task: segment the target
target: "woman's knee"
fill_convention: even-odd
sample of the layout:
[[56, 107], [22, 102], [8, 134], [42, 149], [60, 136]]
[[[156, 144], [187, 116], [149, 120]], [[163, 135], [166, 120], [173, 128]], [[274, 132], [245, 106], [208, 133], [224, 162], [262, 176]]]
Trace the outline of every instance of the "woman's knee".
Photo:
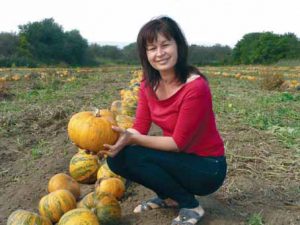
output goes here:
[[121, 162], [119, 161], [121, 160], [119, 160], [114, 157], [113, 158], [111, 157], [107, 157], [106, 161], [110, 170], [117, 174], [120, 174], [124, 169], [122, 168], [123, 166]]

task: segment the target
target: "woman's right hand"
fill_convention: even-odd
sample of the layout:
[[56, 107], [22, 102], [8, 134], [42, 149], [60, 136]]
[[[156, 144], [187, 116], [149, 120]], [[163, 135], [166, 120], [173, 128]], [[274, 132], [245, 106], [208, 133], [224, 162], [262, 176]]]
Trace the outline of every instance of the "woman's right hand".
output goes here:
[[130, 132], [124, 129], [119, 127], [114, 126], [111, 128], [115, 131], [119, 133], [119, 137], [117, 141], [114, 145], [104, 144], [105, 150], [102, 150], [98, 153], [101, 155], [106, 155], [110, 157], [114, 157], [115, 156], [126, 146], [131, 144], [131, 138], [133, 134]]

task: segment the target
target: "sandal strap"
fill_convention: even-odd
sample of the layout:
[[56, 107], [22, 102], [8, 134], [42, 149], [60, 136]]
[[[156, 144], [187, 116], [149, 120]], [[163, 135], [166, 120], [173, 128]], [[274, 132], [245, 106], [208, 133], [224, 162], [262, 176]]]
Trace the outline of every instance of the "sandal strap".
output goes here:
[[184, 208], [182, 208], [179, 212], [179, 217], [181, 221], [188, 221], [186, 220], [194, 219], [198, 221], [198, 220], [203, 216], [198, 213], [192, 210]]
[[[165, 202], [163, 202], [165, 201], [159, 198], [160, 197], [156, 197], [151, 199], [150, 199], [146, 201], [144, 201], [140, 204], [141, 206], [141, 211], [152, 210], [150, 209], [159, 208], [166, 208], [167, 206]], [[152, 204], [157, 205], [157, 207], [152, 207]]]
[[174, 219], [172, 223], [172, 225], [195, 225], [195, 223], [189, 222], [191, 220], [196, 221], [196, 222], [200, 220], [203, 215], [201, 215], [198, 213], [192, 210], [186, 208], [182, 208], [179, 212], [179, 221]]

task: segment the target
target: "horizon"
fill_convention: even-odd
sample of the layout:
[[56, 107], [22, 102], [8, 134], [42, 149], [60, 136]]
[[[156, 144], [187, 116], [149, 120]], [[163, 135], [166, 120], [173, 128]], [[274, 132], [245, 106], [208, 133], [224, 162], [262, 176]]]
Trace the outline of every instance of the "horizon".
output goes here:
[[178, 23], [185, 35], [188, 43], [207, 46], [211, 46], [216, 44], [227, 45], [233, 48], [238, 41], [242, 39], [243, 35], [254, 32], [265, 32], [269, 31], [277, 34], [294, 33], [298, 38], [300, 35], [300, 27], [297, 22], [300, 21], [299, 4], [298, 0], [286, 0], [282, 2], [270, 0], [254, 0], [250, 1], [228, 0], [205, 0], [201, 1], [195, 0], [152, 0], [151, 2], [139, 0], [129, 0], [125, 1], [113, 0], [109, 1], [87, 0], [82, 5], [82, 1], [74, 0], [72, 2], [56, 0], [49, 1], [31, 0], [23, 1], [11, 0], [2, 2], [3, 11], [0, 15], [0, 31], [5, 32], [17, 32], [19, 25], [27, 24], [29, 22], [41, 21], [45, 18], [52, 18], [67, 31], [76, 29], [90, 43], [106, 42], [113, 43], [131, 43], [135, 42], [139, 29], [152, 18], [162, 15], [166, 15], [172, 18]]

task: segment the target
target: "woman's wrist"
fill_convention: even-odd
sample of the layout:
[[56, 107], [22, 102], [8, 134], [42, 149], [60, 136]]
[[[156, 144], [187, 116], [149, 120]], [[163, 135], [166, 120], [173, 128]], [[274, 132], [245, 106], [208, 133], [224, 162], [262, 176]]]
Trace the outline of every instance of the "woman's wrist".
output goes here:
[[134, 142], [134, 136], [135, 134], [127, 130], [125, 132], [127, 133], [128, 141], [128, 145], [136, 144]]

